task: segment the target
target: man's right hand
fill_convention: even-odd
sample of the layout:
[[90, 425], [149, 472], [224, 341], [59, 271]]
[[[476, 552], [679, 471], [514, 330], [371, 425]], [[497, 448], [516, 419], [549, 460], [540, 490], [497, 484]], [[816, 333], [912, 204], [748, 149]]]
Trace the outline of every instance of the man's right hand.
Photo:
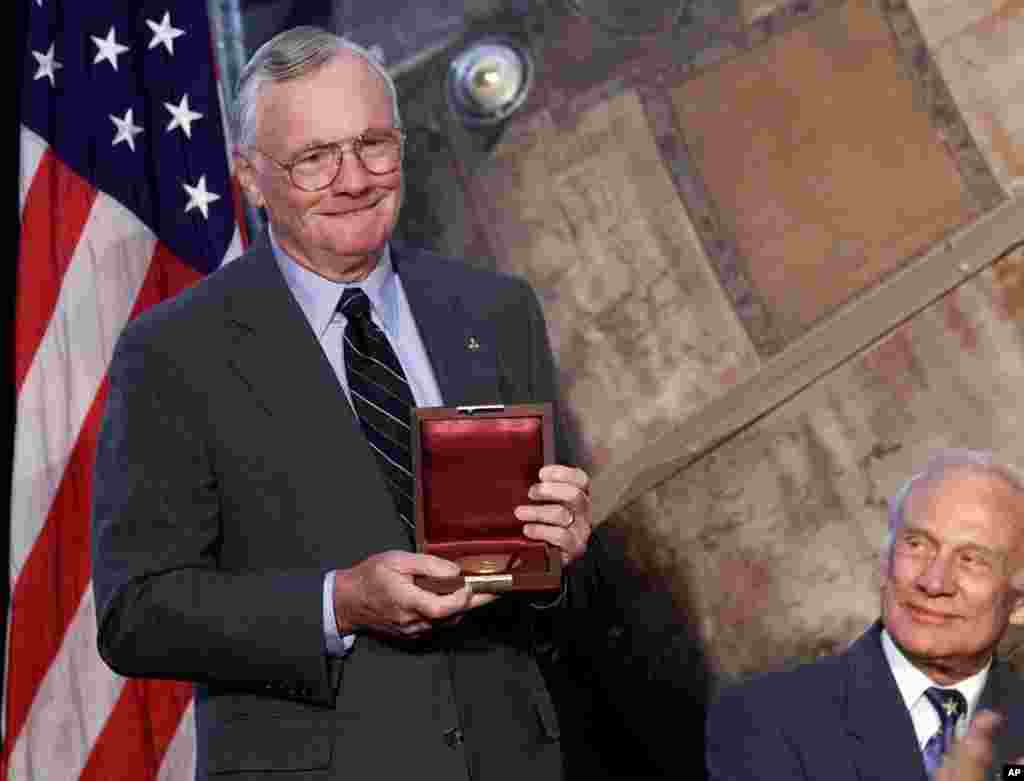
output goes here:
[[414, 638], [429, 632], [437, 625], [456, 623], [465, 612], [493, 601], [497, 595], [473, 593], [467, 585], [452, 594], [438, 595], [414, 585], [413, 576], [451, 577], [459, 574], [459, 567], [451, 561], [434, 556], [403, 551], [386, 551], [369, 557], [353, 567], [336, 571], [333, 592], [336, 623], [340, 634], [365, 631], [403, 638]]
[[[934, 781], [985, 781], [993, 758], [993, 741], [1002, 724], [1003, 718], [993, 711], [983, 710], [976, 714], [966, 735], [955, 743], [953, 749], [936, 772]], [[1024, 761], [1022, 756], [1016, 763]]]

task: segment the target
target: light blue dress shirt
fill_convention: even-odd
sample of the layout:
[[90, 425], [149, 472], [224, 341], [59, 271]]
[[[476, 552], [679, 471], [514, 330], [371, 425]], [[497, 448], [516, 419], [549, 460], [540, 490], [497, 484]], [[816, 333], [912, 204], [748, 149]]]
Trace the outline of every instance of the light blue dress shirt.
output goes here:
[[[343, 292], [347, 287], [361, 287], [371, 302], [371, 319], [386, 334], [404, 370], [417, 406], [440, 406], [442, 399], [434, 373], [399, 277], [394, 270], [388, 244], [384, 249], [377, 265], [367, 278], [358, 283], [339, 283], [321, 276], [296, 262], [277, 243], [271, 230], [271, 244], [275, 258], [288, 286], [306, 317], [348, 399], [349, 391], [343, 356], [343, 335], [347, 319], [335, 309]], [[323, 623], [327, 652], [336, 656], [346, 654], [354, 644], [354, 634], [342, 636], [338, 633], [333, 600], [334, 570], [325, 575], [322, 602]]]

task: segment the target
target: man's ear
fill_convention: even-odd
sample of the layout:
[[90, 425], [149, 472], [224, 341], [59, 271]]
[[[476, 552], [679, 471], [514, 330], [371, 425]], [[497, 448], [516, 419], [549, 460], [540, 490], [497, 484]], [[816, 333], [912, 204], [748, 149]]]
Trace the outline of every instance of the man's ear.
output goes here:
[[1024, 626], [1024, 570], [1021, 570], [1013, 579], [1010, 586], [1013, 605], [1010, 609], [1010, 622], [1015, 626]]
[[256, 208], [264, 208], [264, 199], [256, 181], [256, 173], [249, 159], [237, 150], [234, 156], [234, 172], [244, 193], [251, 204]]
[[1016, 626], [1024, 626], [1024, 596], [1017, 599], [1009, 617], [1009, 624]]
[[1011, 578], [1011, 585], [1010, 585], [1013, 603], [1009, 619], [1010, 623], [1017, 626], [1024, 626], [1024, 568], [1020, 568]]

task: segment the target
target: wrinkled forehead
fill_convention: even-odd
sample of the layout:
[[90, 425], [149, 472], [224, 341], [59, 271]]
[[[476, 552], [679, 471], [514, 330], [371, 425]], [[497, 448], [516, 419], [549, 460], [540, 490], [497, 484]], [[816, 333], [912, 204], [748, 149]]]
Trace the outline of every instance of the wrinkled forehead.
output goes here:
[[996, 471], [961, 465], [911, 486], [905, 501], [902, 516], [903, 525], [914, 527], [940, 526], [944, 528], [964, 527], [981, 530], [1008, 552], [1019, 551], [1024, 555], [1024, 491], [1014, 478]]
[[393, 102], [386, 81], [363, 57], [343, 48], [313, 71], [285, 81], [269, 81], [262, 85], [256, 97], [256, 136], [291, 134], [298, 129], [324, 128], [337, 125], [333, 133], [339, 137], [358, 134], [370, 126], [391, 126], [395, 121]]

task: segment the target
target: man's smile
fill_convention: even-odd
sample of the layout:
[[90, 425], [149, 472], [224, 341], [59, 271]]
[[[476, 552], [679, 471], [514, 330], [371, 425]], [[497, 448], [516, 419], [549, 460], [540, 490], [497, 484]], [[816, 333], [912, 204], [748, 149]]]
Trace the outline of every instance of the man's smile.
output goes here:
[[934, 625], [941, 625], [954, 620], [957, 616], [950, 614], [933, 610], [910, 603], [904, 603], [904, 606], [914, 619], [920, 623], [924, 623]]
[[334, 205], [323, 208], [317, 211], [317, 215], [329, 217], [346, 217], [364, 215], [373, 212], [387, 196], [387, 192], [374, 197], [366, 202], [360, 204]]

